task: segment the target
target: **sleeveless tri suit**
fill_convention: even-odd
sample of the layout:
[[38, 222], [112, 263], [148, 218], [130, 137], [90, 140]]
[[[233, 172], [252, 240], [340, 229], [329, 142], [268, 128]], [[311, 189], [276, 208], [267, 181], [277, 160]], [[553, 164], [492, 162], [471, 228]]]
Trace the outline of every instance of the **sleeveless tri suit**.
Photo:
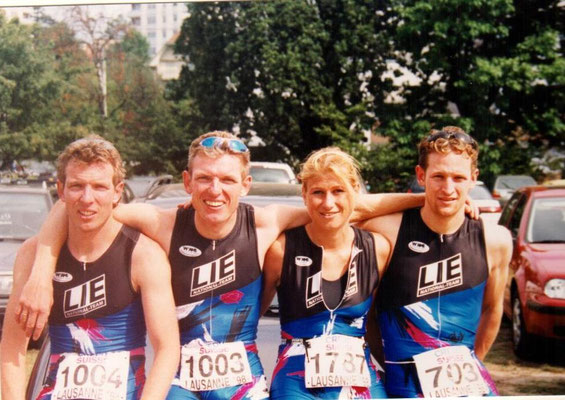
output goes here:
[[[237, 210], [237, 220], [232, 231], [224, 239], [214, 240], [205, 238], [197, 232], [194, 221], [195, 209], [178, 209], [172, 236], [169, 255], [172, 271], [172, 285], [181, 336], [181, 363], [167, 399], [193, 399], [200, 398], [219, 399], [268, 398], [268, 389], [255, 342], [260, 309], [262, 278], [257, 245], [257, 236], [253, 206], [240, 203]], [[247, 357], [249, 369], [245, 368]]]
[[53, 279], [54, 302], [49, 319], [49, 335], [51, 339], [51, 358], [46, 382], [38, 399], [60, 399], [78, 398], [101, 399], [121, 398], [130, 400], [140, 398], [145, 380], [145, 351], [146, 329], [140, 295], [131, 286], [131, 257], [140, 233], [124, 225], [111, 245], [101, 257], [92, 263], [81, 262], [72, 256], [66, 244], [61, 249]]
[[[374, 239], [371, 233], [354, 228], [355, 238], [347, 274], [347, 282], [341, 302], [333, 310], [326, 306], [323, 292], [321, 272], [323, 249], [310, 240], [304, 226], [285, 231], [286, 240], [283, 264], [278, 292], [282, 340], [271, 386], [271, 399], [318, 398], [375, 398], [386, 397], [384, 387], [370, 358], [370, 352], [363, 339], [366, 329], [366, 319], [378, 280], [378, 273]], [[350, 339], [360, 344], [357, 351], [338, 353], [336, 347], [348, 348]], [[366, 378], [363, 386], [349, 383], [361, 381], [362, 375]], [[346, 374], [338, 375], [336, 369], [344, 366]], [[320, 340], [325, 348], [318, 352]]]
[[[475, 337], [480, 318], [484, 291], [488, 275], [488, 268], [482, 221], [467, 218], [457, 232], [447, 235], [436, 234], [423, 221], [418, 207], [404, 212], [396, 243], [391, 260], [377, 292], [376, 303], [385, 356], [386, 389], [389, 396], [402, 397], [423, 397], [423, 391], [419, 373], [423, 375], [427, 386], [426, 396], [430, 396], [430, 391], [435, 391], [434, 396], [450, 396], [465, 395], [466, 391], [477, 388], [480, 382], [481, 394], [497, 395], [497, 391], [491, 378], [483, 365], [474, 354]], [[420, 354], [432, 350], [429, 354], [439, 363], [431, 365], [429, 360], [423, 361], [417, 369], [415, 361]], [[469, 354], [466, 362], [450, 362], [462, 356], [447, 353], [458, 349]], [[441, 382], [442, 377], [458, 387], [445, 388]]]

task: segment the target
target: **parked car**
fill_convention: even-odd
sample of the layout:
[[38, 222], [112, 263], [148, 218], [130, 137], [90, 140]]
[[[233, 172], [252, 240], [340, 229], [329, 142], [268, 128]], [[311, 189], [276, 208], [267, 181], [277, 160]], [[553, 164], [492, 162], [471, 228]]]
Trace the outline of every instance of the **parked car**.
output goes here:
[[515, 354], [526, 358], [536, 352], [536, 344], [542, 338], [556, 340], [565, 344], [565, 188], [542, 186], [531, 186], [518, 189], [504, 207], [499, 223], [509, 229], [513, 237], [514, 247], [504, 299], [504, 313], [512, 320], [512, 338]]
[[514, 192], [517, 189], [524, 186], [531, 186], [537, 184], [535, 180], [530, 176], [526, 175], [499, 175], [496, 179], [492, 189], [492, 193], [493, 197], [499, 201], [503, 205], [505, 204]]
[[173, 181], [173, 176], [168, 174], [156, 176], [133, 176], [125, 180], [126, 185], [127, 185], [133, 194], [133, 198], [130, 200], [135, 200], [136, 202], [141, 201], [157, 188], [162, 185], [171, 184]]
[[[54, 188], [49, 189], [41, 185], [31, 187], [23, 186], [0, 186], [0, 335], [8, 300], [12, 289], [13, 281], [13, 268], [17, 252], [20, 246], [24, 241], [37, 233], [48, 213], [54, 204], [55, 192]], [[42, 339], [37, 342], [31, 342], [31, 347], [38, 347]]]
[[479, 208], [480, 216], [485, 222], [497, 223], [501, 214], [502, 208], [499, 202], [495, 200], [485, 184], [481, 181], [477, 181], [476, 185], [470, 190], [469, 194], [470, 196], [478, 207]]
[[291, 167], [287, 163], [273, 162], [252, 162], [250, 164], [250, 174], [255, 182], [263, 182], [286, 183], [293, 184], [297, 183], [296, 177]]
[[561, 186], [565, 187], [565, 179], [552, 179], [554, 180], [549, 180], [543, 183], [544, 186]]

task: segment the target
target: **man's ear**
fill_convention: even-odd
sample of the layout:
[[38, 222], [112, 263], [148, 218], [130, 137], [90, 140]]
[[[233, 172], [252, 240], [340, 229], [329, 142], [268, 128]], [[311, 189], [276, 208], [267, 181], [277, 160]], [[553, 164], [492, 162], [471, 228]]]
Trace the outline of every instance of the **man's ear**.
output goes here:
[[124, 185], [124, 181], [120, 182], [115, 186], [114, 191], [113, 206], [116, 207], [119, 203], [121, 199], [123, 193]]
[[240, 195], [240, 196], [244, 196], [248, 194], [248, 193], [251, 188], [252, 182], [252, 176], [250, 175], [248, 175], [243, 179], [242, 184], [242, 189]]
[[416, 177], [419, 185], [425, 188], [425, 169], [423, 168], [419, 165], [418, 165], [415, 167]]
[[186, 170], [183, 170], [182, 174], [183, 182], [185, 190], [188, 194], [192, 194], [192, 191], [191, 182], [192, 184], [190, 172]]
[[57, 184], [56, 182], [57, 188], [58, 198], [62, 201], [64, 202], [64, 183], [59, 180], [57, 180]]

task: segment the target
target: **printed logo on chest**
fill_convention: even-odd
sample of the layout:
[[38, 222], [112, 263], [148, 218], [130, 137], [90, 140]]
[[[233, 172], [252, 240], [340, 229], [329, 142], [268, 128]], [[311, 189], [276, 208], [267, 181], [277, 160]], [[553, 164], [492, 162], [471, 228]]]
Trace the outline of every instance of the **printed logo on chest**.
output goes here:
[[321, 280], [321, 271], [307, 278], [306, 297], [306, 307], [310, 308], [322, 301], [322, 295], [320, 282]]
[[[321, 288], [321, 271], [307, 278], [306, 297], [306, 307], [310, 308], [323, 301], [323, 296]], [[354, 295], [358, 292], [357, 271], [357, 262], [354, 260], [348, 272], [349, 274], [348, 285], [344, 293], [343, 298], [346, 299]]]
[[202, 254], [201, 250], [193, 246], [188, 245], [184, 245], [179, 247], [179, 253], [187, 257], [197, 257], [201, 255]]
[[418, 297], [441, 291], [458, 286], [463, 285], [462, 262], [461, 252], [457, 254], [442, 260], [426, 265], [420, 267], [417, 291], [417, 295]]
[[64, 297], [64, 303], [63, 308], [65, 318], [70, 318], [88, 313], [106, 306], [106, 298], [105, 273], [78, 286], [65, 290]]
[[235, 250], [232, 251], [217, 259], [205, 264], [199, 266], [193, 269], [192, 273], [191, 282], [190, 296], [193, 297], [226, 285], [236, 280], [236, 275]]

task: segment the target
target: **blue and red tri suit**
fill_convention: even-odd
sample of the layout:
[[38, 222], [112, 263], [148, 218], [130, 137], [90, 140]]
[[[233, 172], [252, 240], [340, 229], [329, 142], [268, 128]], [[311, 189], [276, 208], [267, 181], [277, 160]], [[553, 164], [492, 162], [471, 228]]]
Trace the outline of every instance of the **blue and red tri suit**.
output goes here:
[[122, 351], [129, 351], [129, 367], [127, 381], [127, 400], [140, 399], [145, 379], [145, 361], [146, 327], [140, 295], [133, 288], [131, 282], [131, 257], [140, 233], [124, 225], [110, 246], [102, 256], [92, 263], [81, 262], [71, 254], [66, 244], [62, 247], [57, 263], [53, 281], [54, 301], [49, 319], [49, 334], [51, 341], [51, 354], [48, 375], [38, 399], [45, 400], [50, 399], [55, 386], [58, 368], [66, 353], [75, 353], [83, 355], [95, 355], [103, 353]]
[[254, 210], [251, 205], [240, 203], [237, 210], [237, 220], [231, 232], [224, 238], [215, 240], [206, 238], [199, 234], [195, 225], [195, 208], [178, 209], [172, 236], [169, 256], [172, 272], [172, 285], [181, 337], [181, 346], [199, 341], [209, 343], [243, 342], [251, 370], [252, 382], [240, 385], [210, 390], [191, 391], [180, 385], [180, 368], [167, 397], [168, 400], [189, 399], [238, 399], [251, 398], [255, 399], [268, 398], [268, 390], [262, 366], [259, 359], [256, 343], [257, 327], [260, 314], [260, 300], [262, 288], [262, 277], [259, 259]]
[[373, 234], [353, 227], [355, 236], [350, 262], [347, 271], [347, 281], [341, 301], [333, 309], [328, 307], [324, 298], [321, 269], [323, 254], [323, 249], [312, 242], [307, 233], [305, 227], [301, 226], [285, 232], [285, 249], [280, 284], [277, 288], [282, 341], [271, 385], [271, 399], [287, 398], [328, 399], [346, 398], [351, 399], [386, 398], [383, 384], [374, 365], [371, 361], [368, 346], [364, 348], [366, 363], [369, 369], [370, 387], [354, 387], [350, 386], [307, 388], [305, 384], [305, 347], [304, 340], [331, 334], [363, 338], [366, 331], [366, 320], [378, 281], [378, 271]]
[[463, 345], [469, 348], [489, 391], [489, 395], [497, 395], [496, 387], [483, 364], [479, 361], [474, 352], [474, 342], [480, 318], [484, 291], [489, 272], [482, 220], [472, 220], [466, 217], [462, 226], [454, 234], [439, 234], [432, 231], [422, 220], [419, 208], [404, 211], [394, 250], [388, 267], [376, 294], [376, 306], [384, 350], [387, 395], [397, 397], [419, 397], [423, 396], [413, 356], [429, 350], [448, 346]]

